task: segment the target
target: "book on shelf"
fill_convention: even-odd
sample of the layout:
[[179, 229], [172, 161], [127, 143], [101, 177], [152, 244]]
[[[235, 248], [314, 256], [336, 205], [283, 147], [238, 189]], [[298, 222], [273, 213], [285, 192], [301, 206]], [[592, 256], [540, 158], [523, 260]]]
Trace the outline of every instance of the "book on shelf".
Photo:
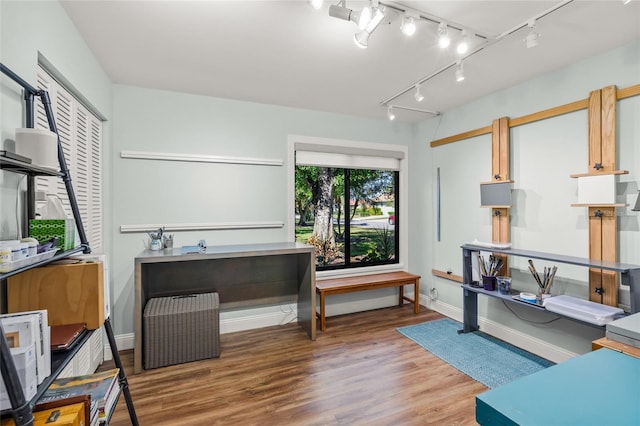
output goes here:
[[[18, 379], [22, 389], [24, 397], [27, 401], [34, 397], [37, 391], [36, 361], [35, 344], [31, 343], [32, 344], [9, 348], [18, 375]], [[0, 381], [0, 410], [7, 410], [11, 408], [11, 404], [7, 390], [3, 378]]]
[[114, 407], [120, 392], [118, 381], [119, 368], [113, 369], [88, 375], [86, 375], [56, 379], [38, 400], [38, 404], [49, 402], [81, 395], [90, 395], [91, 399], [91, 424], [104, 424], [110, 413]]
[[42, 383], [51, 373], [50, 329], [48, 322], [48, 315], [47, 310], [39, 310], [35, 311], [21, 312], [3, 314], [0, 315], [0, 320], [6, 335], [9, 336], [9, 345], [15, 347], [20, 347], [27, 346], [32, 343], [35, 345], [36, 357], [36, 368], [37, 384]]
[[72, 347], [77, 338], [81, 336], [86, 329], [86, 323], [72, 323], [74, 324], [56, 325], [51, 327], [51, 351], [56, 352], [66, 351]]

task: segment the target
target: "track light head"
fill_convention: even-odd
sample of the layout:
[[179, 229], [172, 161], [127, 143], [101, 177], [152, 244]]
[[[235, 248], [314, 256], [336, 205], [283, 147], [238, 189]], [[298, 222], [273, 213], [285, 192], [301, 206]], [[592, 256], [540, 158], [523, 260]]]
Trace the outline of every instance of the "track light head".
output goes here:
[[462, 55], [466, 53], [468, 53], [467, 52], [469, 48], [469, 41], [468, 36], [465, 30], [463, 30], [462, 33], [462, 39], [459, 44], [458, 44], [456, 49], [457, 53]]
[[401, 31], [407, 36], [412, 36], [416, 31], [416, 26], [414, 18], [410, 16], [405, 16], [403, 19], [401, 26]]
[[457, 64], [455, 73], [456, 81], [459, 82], [463, 81], [465, 78], [464, 74], [463, 65], [461, 61], [458, 61]]
[[365, 29], [368, 24], [371, 20], [372, 12], [372, 7], [365, 7], [359, 11], [355, 11], [344, 6], [343, 2], [334, 5], [330, 5], [329, 10], [329, 15], [336, 18], [353, 22], [357, 25], [360, 30]]
[[330, 5], [329, 10], [329, 15], [336, 18], [349, 21], [352, 10], [343, 6], [339, 6], [340, 2], [338, 5]]
[[444, 21], [439, 24], [438, 31], [438, 43], [439, 47], [444, 49], [448, 47], [450, 44], [451, 39], [450, 38], [448, 34], [448, 30], [447, 25]]
[[396, 117], [394, 111], [393, 112], [393, 107], [390, 105], [389, 104], [387, 111], [387, 116], [390, 121], [396, 120], [395, 119]]
[[370, 7], [365, 7], [359, 11], [352, 11], [350, 16], [350, 20], [356, 24], [360, 30], [363, 30], [371, 20], [372, 13]]
[[363, 49], [368, 47], [368, 41], [370, 34], [364, 30], [359, 32], [354, 35], [354, 41], [356, 45], [360, 48], [364, 48]]
[[416, 85], [416, 92], [414, 95], [414, 97], [417, 102], [422, 102], [424, 99], [424, 95], [421, 93], [420, 88], [420, 84]]
[[362, 48], [366, 48], [368, 45], [368, 40], [370, 36], [375, 30], [382, 21], [385, 15], [383, 10], [380, 6], [380, 8], [373, 8], [374, 11], [371, 19], [364, 29], [354, 35], [354, 41], [358, 47]]
[[535, 21], [533, 20], [528, 23], [528, 25], [529, 31], [525, 39], [526, 47], [528, 48], [532, 48], [537, 46], [540, 35], [537, 32], [535, 26]]

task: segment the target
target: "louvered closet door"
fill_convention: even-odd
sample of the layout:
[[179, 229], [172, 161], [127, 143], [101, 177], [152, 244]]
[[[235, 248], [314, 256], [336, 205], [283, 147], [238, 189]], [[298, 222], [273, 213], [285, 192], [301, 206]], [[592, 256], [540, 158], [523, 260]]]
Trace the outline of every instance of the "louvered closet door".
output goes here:
[[[98, 253], [102, 251], [103, 234], [102, 203], [102, 122], [44, 70], [40, 68], [38, 74], [38, 87], [49, 92], [52, 108], [65, 158], [70, 174], [84, 228], [93, 252]], [[73, 217], [64, 182], [58, 178], [37, 177], [36, 182], [36, 190], [59, 197], [68, 217]], [[38, 101], [36, 127], [49, 129], [48, 123], [42, 103]]]

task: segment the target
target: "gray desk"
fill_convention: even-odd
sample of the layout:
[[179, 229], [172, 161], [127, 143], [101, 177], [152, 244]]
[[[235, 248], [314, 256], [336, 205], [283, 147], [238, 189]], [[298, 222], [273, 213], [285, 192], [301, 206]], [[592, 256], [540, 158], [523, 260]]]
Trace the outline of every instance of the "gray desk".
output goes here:
[[315, 304], [315, 270], [314, 251], [312, 247], [296, 243], [271, 243], [265, 244], [208, 247], [206, 253], [181, 254], [181, 248], [168, 249], [157, 251], [145, 250], [135, 258], [135, 296], [134, 315], [135, 325], [134, 374], [142, 371], [143, 348], [142, 323], [144, 308], [150, 298], [217, 291], [219, 295], [221, 310], [225, 310], [287, 302], [297, 302], [298, 323], [308, 334], [311, 340], [315, 340], [316, 327]]

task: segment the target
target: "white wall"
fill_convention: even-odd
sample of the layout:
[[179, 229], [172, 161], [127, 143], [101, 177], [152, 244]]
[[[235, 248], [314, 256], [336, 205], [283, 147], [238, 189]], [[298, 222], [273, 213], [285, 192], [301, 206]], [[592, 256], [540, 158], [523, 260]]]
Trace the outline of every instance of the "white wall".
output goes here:
[[[424, 173], [419, 177], [433, 189], [411, 194], [423, 197], [422, 206], [435, 205], [435, 177], [438, 166], [441, 174], [442, 238], [439, 243], [432, 237], [426, 245], [413, 240], [412, 247], [418, 245], [426, 261], [419, 272], [426, 277], [423, 293], [434, 287], [439, 297], [431, 306], [461, 319], [462, 293], [458, 284], [451, 281], [430, 277], [432, 268], [462, 275], [461, 244], [474, 240], [491, 241], [491, 210], [480, 208], [479, 183], [491, 180], [491, 135], [485, 135], [434, 148], [429, 147], [429, 141], [490, 125], [494, 119], [506, 116], [513, 118], [587, 98], [590, 91], [613, 85], [623, 88], [636, 84], [640, 75], [640, 42], [636, 42], [481, 99], [421, 124], [419, 132], [423, 137], [419, 143], [427, 152], [424, 159], [432, 164], [429, 174]], [[583, 110], [517, 127], [511, 129], [511, 178], [515, 181], [511, 213], [511, 241], [514, 247], [588, 258], [587, 209], [569, 206], [577, 201], [577, 181], [568, 175], [588, 172], [587, 113]], [[527, 309], [516, 310], [524, 320], [518, 318], [499, 301], [480, 296], [479, 303], [481, 321], [484, 328], [509, 339], [532, 345], [528, 349], [550, 355], [545, 348], [535, 348], [548, 342], [558, 348], [551, 355], [557, 358], [589, 351], [591, 339], [603, 336], [601, 331], [566, 320], [545, 324], [533, 324], [552, 320], [552, 315], [538, 315]], [[618, 102], [618, 168], [631, 173], [619, 177], [616, 201], [630, 203], [636, 199], [640, 178], [640, 161], [638, 137], [640, 133], [640, 97], [633, 97]], [[640, 217], [630, 207], [618, 209], [620, 262], [640, 264]], [[554, 289], [588, 299], [587, 269], [559, 264], [558, 277]], [[536, 287], [525, 265], [526, 259], [510, 259], [515, 288], [533, 291]], [[431, 207], [430, 214], [418, 219], [427, 236], [435, 223], [435, 210]], [[622, 287], [621, 300], [628, 302], [628, 288]]]
[[[131, 333], [133, 329], [133, 275], [134, 257], [142, 251], [147, 238], [145, 233], [119, 233], [120, 225], [188, 223], [286, 222], [288, 214], [286, 163], [289, 135], [301, 135], [379, 143], [409, 145], [413, 139], [410, 125], [400, 123], [333, 114], [133, 87], [116, 85], [114, 92], [115, 127], [112, 154], [114, 169], [113, 181], [114, 197], [113, 222], [114, 317], [120, 320], [116, 325], [116, 333]], [[175, 232], [174, 246], [192, 245], [204, 238], [208, 244], [241, 244], [292, 240], [284, 228], [258, 230]], [[283, 166], [234, 165], [209, 163], [190, 163], [118, 158], [122, 150], [274, 159], [284, 161]]]

